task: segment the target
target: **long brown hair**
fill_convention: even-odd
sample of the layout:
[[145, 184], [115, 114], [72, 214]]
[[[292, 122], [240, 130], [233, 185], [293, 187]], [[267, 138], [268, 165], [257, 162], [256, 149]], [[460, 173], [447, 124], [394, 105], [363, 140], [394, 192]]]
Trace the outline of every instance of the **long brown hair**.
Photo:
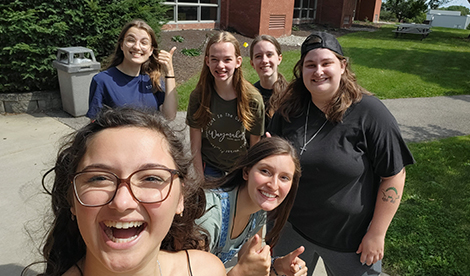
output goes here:
[[287, 220], [294, 202], [298, 187], [301, 174], [301, 170], [300, 163], [297, 152], [289, 142], [279, 137], [272, 137], [270, 138], [263, 138], [248, 150], [247, 154], [239, 159], [236, 164], [225, 177], [211, 180], [206, 183], [206, 188], [221, 188], [227, 191], [244, 187], [248, 183], [243, 178], [243, 170], [251, 168], [260, 161], [270, 156], [288, 154], [292, 159], [295, 166], [295, 170], [293, 174], [292, 185], [290, 190], [283, 202], [268, 214], [268, 222], [273, 221], [274, 223], [273, 228], [267, 233], [266, 242], [273, 248], [279, 239], [280, 233]]
[[[366, 90], [357, 83], [356, 76], [350, 68], [350, 64], [347, 58], [332, 51], [339, 60], [341, 62], [345, 62], [345, 70], [341, 77], [340, 84], [338, 90], [326, 107], [325, 117], [331, 122], [341, 122], [346, 111], [352, 104], [360, 101], [363, 95], [371, 95], [373, 94]], [[281, 115], [289, 122], [291, 117], [299, 116], [303, 111], [307, 103], [311, 101], [311, 96], [304, 84], [302, 70], [306, 54], [304, 54], [294, 67], [294, 78], [288, 86], [281, 100], [282, 102], [278, 110]]]
[[158, 53], [159, 53], [157, 40], [156, 35], [153, 29], [144, 21], [140, 19], [134, 19], [126, 24], [121, 31], [119, 35], [115, 50], [108, 68], [115, 67], [122, 63], [124, 59], [124, 54], [121, 48], [126, 34], [129, 29], [133, 27], [146, 31], [149, 35], [153, 51], [148, 60], [141, 65], [141, 73], [149, 74], [155, 92], [161, 90], [160, 78], [162, 69], [160, 63], [158, 63]]
[[[254, 106], [253, 104], [255, 100], [254, 95], [259, 92], [248, 82], [244, 78], [241, 66], [235, 69], [233, 77], [233, 85], [236, 92], [237, 104], [237, 114], [246, 130], [250, 130], [255, 122]], [[205, 61], [196, 87], [192, 92], [199, 98], [200, 105], [193, 116], [195, 120], [200, 127], [205, 127], [209, 122], [211, 118], [210, 104], [213, 93], [217, 93], [215, 90], [215, 81]], [[236, 57], [241, 57], [240, 45], [236, 38], [230, 33], [225, 31], [214, 34], [209, 40], [205, 49], [205, 57], [209, 57], [211, 46], [216, 43], [227, 42], [233, 44]]]
[[[273, 85], [272, 94], [268, 102], [265, 107], [267, 116], [271, 117], [278, 108], [283, 94], [285, 90], [288, 85], [288, 83], [284, 76], [278, 71], [277, 74], [277, 81]], [[281, 46], [277, 39], [272, 36], [268, 35], [258, 35], [252, 42], [250, 48], [250, 59], [253, 60], [254, 48], [256, 44], [262, 41], [266, 41], [271, 43], [275, 48], [278, 55], [282, 55]]]
[[[51, 207], [53, 215], [53, 221], [47, 234], [42, 252], [46, 265], [45, 272], [39, 275], [56, 276], [61, 275], [85, 256], [86, 250], [86, 245], [79, 230], [77, 223], [72, 217], [70, 209], [73, 204], [73, 189], [72, 180], [81, 159], [86, 152], [88, 143], [96, 134], [105, 129], [130, 126], [146, 128], [160, 133], [168, 143], [170, 153], [176, 165], [182, 185], [182, 191], [184, 198], [184, 216], [175, 215], [169, 231], [161, 243], [160, 250], [175, 251], [187, 249], [193, 249], [208, 250], [207, 237], [201, 233], [205, 231], [194, 223], [195, 219], [201, 217], [205, 210], [205, 198], [201, 180], [192, 169], [190, 156], [185, 155], [184, 145], [168, 125], [163, 116], [156, 111], [150, 111], [145, 112], [130, 108], [120, 108], [112, 109], [104, 107], [95, 120], [69, 136], [67, 141], [59, 151], [55, 166], [49, 172], [55, 173], [52, 189], [47, 189], [44, 181], [47, 174], [43, 177], [43, 185], [45, 190], [51, 197]], [[26, 273], [26, 268], [22, 274]]]

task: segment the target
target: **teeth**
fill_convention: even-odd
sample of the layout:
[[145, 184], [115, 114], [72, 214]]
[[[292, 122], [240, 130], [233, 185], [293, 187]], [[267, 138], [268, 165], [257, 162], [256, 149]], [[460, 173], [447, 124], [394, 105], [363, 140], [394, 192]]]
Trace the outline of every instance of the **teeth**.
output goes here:
[[115, 238], [111, 229], [110, 228], [106, 228], [105, 232], [109, 239], [115, 243], [124, 243], [129, 242], [137, 238], [138, 236], [139, 235], [135, 235], [129, 238], [123, 239], [125, 238]]
[[273, 194], [272, 194], [262, 191], [260, 192], [265, 196], [269, 198], [274, 198], [277, 196]]
[[129, 222], [111, 221], [104, 221], [104, 223], [108, 228], [113, 227], [119, 229], [128, 229], [132, 227], [140, 227], [143, 223], [144, 222], [132, 221], [134, 222]]
[[131, 237], [127, 238], [117, 238], [113, 236], [113, 230], [110, 228], [123, 229], [128, 229], [134, 227], [139, 227], [143, 225], [143, 222], [134, 221], [132, 222], [109, 221], [108, 221], [103, 222], [106, 226], [105, 232], [109, 239], [115, 243], [124, 243], [129, 242], [137, 238], [138, 236], [137, 234]]

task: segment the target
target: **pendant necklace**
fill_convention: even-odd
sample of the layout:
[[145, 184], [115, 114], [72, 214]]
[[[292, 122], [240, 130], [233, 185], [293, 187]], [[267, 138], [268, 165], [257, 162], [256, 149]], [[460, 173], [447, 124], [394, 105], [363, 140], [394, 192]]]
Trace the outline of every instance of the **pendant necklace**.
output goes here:
[[309, 100], [306, 116], [306, 118], [304, 132], [304, 143], [303, 147], [301, 147], [300, 155], [302, 155], [305, 150], [306, 152], [306, 147], [318, 134], [321, 131], [328, 121], [326, 118], [325, 122], [322, 125], [313, 135], [307, 142], [306, 140], [307, 134], [308, 122], [309, 112], [311, 103]]
[[164, 276], [162, 275], [161, 266], [159, 261], [157, 258], [157, 262], [159, 270], [160, 275], [158, 276]]

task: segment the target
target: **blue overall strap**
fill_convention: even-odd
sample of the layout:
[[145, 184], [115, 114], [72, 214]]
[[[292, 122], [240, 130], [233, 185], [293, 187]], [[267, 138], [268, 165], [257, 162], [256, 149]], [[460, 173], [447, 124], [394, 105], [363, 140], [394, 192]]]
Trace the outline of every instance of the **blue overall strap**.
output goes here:
[[216, 246], [214, 254], [220, 258], [223, 264], [232, 258], [229, 256], [225, 256], [222, 252], [225, 245], [228, 234], [229, 223], [230, 219], [230, 204], [229, 197], [228, 193], [220, 189], [216, 189], [212, 191], [217, 194], [221, 201], [222, 222], [219, 240], [218, 244]]

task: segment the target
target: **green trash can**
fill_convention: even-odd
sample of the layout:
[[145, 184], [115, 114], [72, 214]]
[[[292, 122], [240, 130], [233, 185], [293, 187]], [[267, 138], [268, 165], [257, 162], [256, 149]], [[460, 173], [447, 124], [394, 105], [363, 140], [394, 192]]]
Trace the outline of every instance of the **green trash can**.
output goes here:
[[93, 76], [100, 71], [100, 63], [96, 61], [94, 54], [92, 50], [84, 47], [67, 47], [63, 48], [58, 48], [57, 59], [53, 61], [53, 67], [57, 69], [63, 110], [75, 117], [84, 116], [88, 110], [89, 87]]

